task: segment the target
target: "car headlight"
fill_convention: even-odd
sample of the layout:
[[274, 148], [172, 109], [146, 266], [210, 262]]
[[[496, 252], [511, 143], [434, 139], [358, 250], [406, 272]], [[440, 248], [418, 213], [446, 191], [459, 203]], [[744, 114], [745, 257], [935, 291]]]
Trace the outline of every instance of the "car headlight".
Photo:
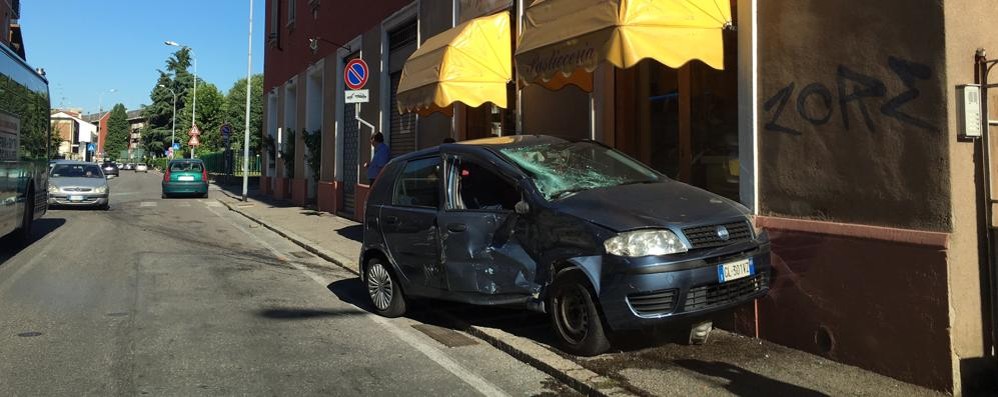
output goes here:
[[48, 187], [48, 192], [51, 193], [59, 193], [59, 189], [60, 190], [58, 186], [50, 184]]
[[103, 194], [107, 192], [107, 186], [99, 186], [94, 189], [94, 192], [99, 194]]
[[606, 240], [604, 244], [607, 253], [618, 256], [635, 257], [654, 255], [663, 255], [688, 252], [688, 247], [674, 233], [668, 230], [641, 230], [630, 232], [622, 233]]

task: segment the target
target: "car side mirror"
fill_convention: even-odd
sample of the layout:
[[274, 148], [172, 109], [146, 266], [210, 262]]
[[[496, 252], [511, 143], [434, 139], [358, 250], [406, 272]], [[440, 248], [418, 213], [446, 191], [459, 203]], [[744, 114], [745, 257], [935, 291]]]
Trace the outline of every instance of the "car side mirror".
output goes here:
[[516, 203], [514, 208], [516, 213], [521, 215], [528, 214], [530, 211], [530, 207], [529, 203], [525, 200], [521, 199], [520, 201]]

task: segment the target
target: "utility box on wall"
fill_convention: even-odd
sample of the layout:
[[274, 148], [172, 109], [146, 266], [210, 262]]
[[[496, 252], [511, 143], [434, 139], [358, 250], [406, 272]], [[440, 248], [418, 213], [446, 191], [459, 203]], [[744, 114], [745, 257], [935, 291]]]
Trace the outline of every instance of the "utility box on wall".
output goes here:
[[983, 110], [981, 104], [981, 85], [973, 84], [961, 85], [957, 87], [957, 108], [960, 124], [958, 132], [958, 137], [962, 139], [975, 138], [981, 138], [983, 130]]

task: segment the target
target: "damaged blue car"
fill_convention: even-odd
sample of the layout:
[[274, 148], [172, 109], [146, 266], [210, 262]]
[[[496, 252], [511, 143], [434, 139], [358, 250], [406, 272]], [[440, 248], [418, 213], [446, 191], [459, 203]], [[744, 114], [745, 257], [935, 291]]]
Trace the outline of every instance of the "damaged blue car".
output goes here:
[[573, 141], [547, 136], [520, 135], [446, 144], [392, 159], [372, 186], [364, 219], [364, 240], [360, 260], [362, 278], [377, 313], [389, 317], [403, 315], [409, 298], [434, 298], [474, 304], [512, 306], [547, 313], [563, 350], [576, 355], [597, 355], [610, 348], [610, 336], [619, 331], [683, 327], [691, 343], [705, 343], [713, 316], [767, 294], [769, 287], [770, 263], [768, 238], [753, 228], [747, 209], [735, 202], [666, 177], [618, 151], [593, 141]]

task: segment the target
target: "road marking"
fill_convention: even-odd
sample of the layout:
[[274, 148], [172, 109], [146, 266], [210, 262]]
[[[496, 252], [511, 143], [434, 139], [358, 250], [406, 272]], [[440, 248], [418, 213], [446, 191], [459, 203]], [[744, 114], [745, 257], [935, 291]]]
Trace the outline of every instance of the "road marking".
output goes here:
[[158, 203], [154, 202], [141, 202], [140, 205], [140, 207], [156, 207]]
[[189, 207], [192, 205], [188, 202], [181, 202], [176, 205], [179, 207]]
[[[403, 341], [423, 354], [485, 396], [510, 396], [508, 394], [487, 380], [467, 369], [438, 349], [423, 342], [414, 334], [402, 329], [386, 318], [368, 312], [349, 304], [351, 309], [361, 314], [365, 317], [377, 323]], [[279, 251], [263, 239], [251, 233], [240, 225], [219, 214], [213, 209], [209, 208], [210, 211], [256, 241], [279, 259], [286, 262], [320, 285], [324, 290], [331, 283], [299, 263], [291, 262]]]
[[223, 204], [217, 201], [210, 201], [205, 203], [207, 207], [221, 207], [222, 205]]

